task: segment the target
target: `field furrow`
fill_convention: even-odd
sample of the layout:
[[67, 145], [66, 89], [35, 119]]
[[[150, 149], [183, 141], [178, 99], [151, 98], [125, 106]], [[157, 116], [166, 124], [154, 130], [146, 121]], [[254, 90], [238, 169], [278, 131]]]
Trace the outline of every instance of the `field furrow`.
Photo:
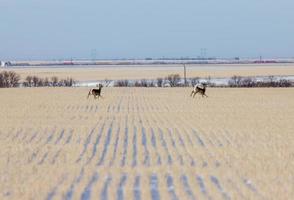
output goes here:
[[87, 88], [22, 88], [9, 90], [5, 89], [1, 90], [0, 107], [1, 111], [0, 134], [0, 199], [63, 199], [67, 200], [110, 199], [124, 200], [129, 199], [139, 200], [148, 199], [156, 200], [167, 199], [177, 200], [182, 199], [196, 200], [201, 199], [291, 199], [294, 195], [293, 189], [294, 183], [294, 146], [293, 125], [294, 107], [294, 89], [209, 89], [209, 98], [189, 98], [190, 88], [105, 88], [102, 99], [86, 98]]

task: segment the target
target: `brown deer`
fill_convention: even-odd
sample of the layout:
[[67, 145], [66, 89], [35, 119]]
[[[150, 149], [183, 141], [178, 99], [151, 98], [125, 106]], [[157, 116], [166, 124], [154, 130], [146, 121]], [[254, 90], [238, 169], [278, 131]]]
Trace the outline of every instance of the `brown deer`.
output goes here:
[[90, 95], [93, 95], [96, 100], [97, 96], [99, 100], [99, 97], [103, 97], [101, 96], [101, 92], [103, 85], [102, 84], [98, 84], [98, 89], [90, 89], [90, 90], [87, 97], [88, 99]]
[[207, 84], [205, 83], [201, 83], [203, 84], [196, 84], [193, 89], [190, 96], [194, 95], [193, 96], [193, 99], [197, 93], [201, 94], [203, 98], [205, 95], [205, 97], [209, 97], [204, 93], [206, 92], [206, 88]]

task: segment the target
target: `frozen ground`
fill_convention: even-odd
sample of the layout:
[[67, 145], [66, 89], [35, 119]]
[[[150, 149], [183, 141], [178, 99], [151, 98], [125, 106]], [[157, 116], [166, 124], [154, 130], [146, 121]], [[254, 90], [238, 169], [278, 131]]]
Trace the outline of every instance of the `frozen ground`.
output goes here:
[[[0, 69], [1, 70], [12, 70], [21, 75], [22, 80], [25, 80], [26, 76], [31, 76], [35, 75], [42, 78], [56, 76], [63, 79], [69, 77], [82, 82], [91, 80], [95, 81], [108, 79], [109, 80], [115, 80], [126, 79], [130, 80], [151, 79], [156, 79], [159, 77], [164, 78], [170, 74], [178, 74], [182, 77], [184, 76], [183, 71], [183, 65], [175, 64], [177, 65], [123, 65], [117, 66], [113, 65], [109, 66], [85, 66], [55, 67], [54, 66], [48, 67], [13, 67]], [[221, 65], [214, 65], [186, 65], [187, 73], [187, 78], [199, 77], [205, 79], [209, 77], [214, 78], [229, 78], [235, 75], [240, 76], [249, 76], [253, 77], [260, 76], [294, 76], [294, 64], [253, 64], [249, 65], [243, 64]]]
[[0, 199], [126, 199], [165, 199], [289, 199], [293, 197], [294, 177], [293, 140], [294, 92], [293, 88], [243, 89], [208, 88], [208, 98], [189, 98], [190, 89], [182, 88], [104, 88], [102, 94], [104, 98], [99, 100], [87, 99], [88, 88], [13, 88], [15, 89], [0, 89], [0, 179]]
[[[229, 82], [231, 78], [223, 77], [214, 77], [210, 78], [199, 78], [199, 82], [209, 82], [214, 85], [217, 86], [228, 86]], [[77, 82], [74, 86], [79, 87], [95, 87], [100, 83], [106, 85], [106, 84], [105, 80], [98, 80], [94, 81], [81, 81]], [[273, 76], [274, 80], [277, 81], [282, 80], [280, 79], [287, 80], [294, 82], [294, 76], [288, 75], [290, 76]], [[267, 76], [256, 76], [252, 77], [249, 77], [256, 81], [264, 82], [269, 81], [269, 77]], [[118, 80], [108, 80], [107, 86], [112, 87], [114, 86], [114, 82]], [[129, 80], [130, 85], [134, 85], [135, 82], [141, 80]], [[152, 82], [156, 83], [158, 81], [155, 79], [149, 79], [148, 82]], [[184, 84], [184, 79], [181, 79], [180, 83]], [[189, 78], [188, 81], [190, 81]]]

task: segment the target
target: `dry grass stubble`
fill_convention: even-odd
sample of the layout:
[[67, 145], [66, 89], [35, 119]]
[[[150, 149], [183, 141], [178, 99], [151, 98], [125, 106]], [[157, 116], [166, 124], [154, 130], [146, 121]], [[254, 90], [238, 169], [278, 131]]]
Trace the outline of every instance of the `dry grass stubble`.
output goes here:
[[206, 198], [211, 197], [215, 199], [227, 198], [236, 199], [291, 199], [294, 195], [293, 191], [294, 179], [294, 126], [293, 122], [294, 110], [294, 89], [208, 89], [208, 99], [198, 96], [194, 99], [188, 97], [191, 89], [175, 88], [104, 88], [102, 100], [86, 99], [88, 88], [19, 88], [17, 89], [0, 89], [0, 121], [0, 197], [12, 199], [30, 199], [69, 198], [77, 199], [90, 197], [95, 198], [109, 198], [138, 199], [138, 195], [145, 199], [157, 198], [168, 199], [176, 196], [180, 199]]

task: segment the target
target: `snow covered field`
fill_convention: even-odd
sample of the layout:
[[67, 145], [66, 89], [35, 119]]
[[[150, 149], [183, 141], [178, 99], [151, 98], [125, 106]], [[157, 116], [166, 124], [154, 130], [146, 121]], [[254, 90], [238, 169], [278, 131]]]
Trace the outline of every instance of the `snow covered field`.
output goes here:
[[[108, 80], [106, 84], [105, 80], [98, 80], [94, 81], [79, 81], [75, 84], [73, 85], [76, 87], [97, 87], [98, 83], [102, 84], [112, 87], [115, 85], [115, 81], [118, 81], [116, 80]], [[209, 83], [215, 86], [228, 86], [231, 79], [232, 78], [224, 77], [214, 77], [212, 78], [199, 78], [198, 81], [200, 82], [204, 82]], [[293, 76], [289, 75], [290, 76], [273, 76], [274, 80], [276, 81], [283, 80], [281, 79], [289, 81], [294, 82], [294, 74]], [[258, 82], [267, 82], [269, 81], [269, 77], [267, 76], [255, 76], [253, 77], [249, 77]], [[136, 81], [139, 81], [137, 80], [128, 80], [131, 87], [132, 86], [133, 86]], [[157, 80], [155, 79], [150, 79], [145, 81], [150, 82], [156, 83], [155, 84], [156, 87]], [[180, 81], [181, 84], [184, 84], [184, 80], [183, 77]], [[188, 83], [189, 82], [192, 80], [188, 79]], [[168, 83], [165, 84], [168, 86]]]
[[[159, 77], [164, 78], [170, 74], [178, 74], [182, 77], [184, 76], [183, 71], [183, 65], [122, 65], [118, 66], [114, 65], [106, 66], [83, 66], [53, 67], [55, 66], [47, 67], [14, 67], [4, 68], [0, 70], [12, 70], [19, 74], [23, 81], [28, 75], [32, 76], [35, 75], [42, 78], [56, 76], [61, 79], [62, 78], [72, 77], [76, 80], [81, 82], [105, 80], [105, 79], [112, 80], [116, 80], [127, 79], [131, 80], [150, 79], [156, 79]], [[251, 64], [211, 65], [208, 64], [204, 65], [198, 65], [193, 64], [189, 65], [186, 65], [187, 71], [187, 78], [199, 77], [205, 79], [209, 77], [214, 78], [229, 78], [235, 75], [238, 76], [249, 76], [253, 77], [258, 76], [264, 77], [272, 75], [275, 76], [294, 76], [294, 64]]]
[[235, 89], [209, 88], [207, 92], [208, 98], [189, 98], [190, 88], [104, 88], [102, 94], [104, 98], [99, 100], [86, 99], [88, 88], [20, 88], [0, 90], [0, 178], [0, 199], [152, 199], [291, 199], [294, 195], [294, 160], [293, 156], [294, 148], [293, 122], [294, 110], [294, 92], [293, 88], [247, 89]]

